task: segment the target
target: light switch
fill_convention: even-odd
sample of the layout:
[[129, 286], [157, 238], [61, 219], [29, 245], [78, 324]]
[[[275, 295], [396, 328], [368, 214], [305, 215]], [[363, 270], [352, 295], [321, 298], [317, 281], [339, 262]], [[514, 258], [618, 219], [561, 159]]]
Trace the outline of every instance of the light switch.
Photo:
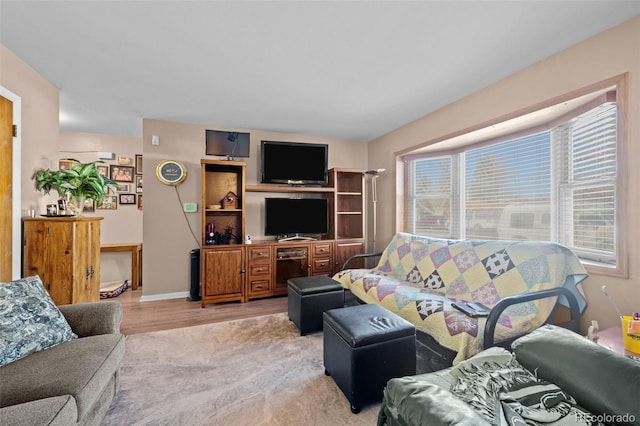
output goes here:
[[158, 135], [152, 135], [152, 142], [151, 140], [152, 145], [157, 146], [160, 144], [159, 137]]

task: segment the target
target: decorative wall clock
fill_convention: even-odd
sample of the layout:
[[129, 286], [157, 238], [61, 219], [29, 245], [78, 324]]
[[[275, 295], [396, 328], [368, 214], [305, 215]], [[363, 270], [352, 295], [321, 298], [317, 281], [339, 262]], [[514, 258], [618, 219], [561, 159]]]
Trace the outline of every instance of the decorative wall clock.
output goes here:
[[159, 180], [163, 183], [167, 185], [178, 185], [186, 179], [187, 173], [186, 166], [185, 168], [184, 164], [177, 160], [162, 160], [158, 165], [156, 169], [156, 174]]

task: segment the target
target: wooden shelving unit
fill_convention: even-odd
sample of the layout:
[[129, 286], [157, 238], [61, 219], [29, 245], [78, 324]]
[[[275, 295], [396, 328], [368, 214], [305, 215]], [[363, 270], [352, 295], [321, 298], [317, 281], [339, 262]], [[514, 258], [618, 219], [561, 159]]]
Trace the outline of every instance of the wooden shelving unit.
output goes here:
[[[210, 303], [233, 301], [246, 302], [246, 282], [245, 275], [246, 251], [243, 244], [245, 231], [245, 178], [246, 162], [210, 160], [201, 159], [202, 177], [202, 230], [201, 239], [202, 245], [201, 258], [202, 307]], [[212, 243], [211, 238], [207, 233], [208, 223], [215, 223], [215, 230], [222, 235], [229, 226], [234, 236], [227, 244]], [[237, 208], [221, 208], [217, 209], [206, 207], [212, 205], [221, 204], [221, 200], [232, 191], [238, 198]]]
[[[242, 162], [211, 160], [201, 160], [202, 172], [202, 243], [201, 258], [202, 306], [211, 303], [234, 301], [246, 302], [252, 299], [282, 295], [286, 295], [288, 279], [295, 276], [330, 275], [340, 270], [345, 260], [350, 256], [364, 251], [365, 233], [364, 170], [334, 168], [329, 171], [329, 183], [327, 187], [303, 187], [279, 185], [246, 185], [245, 180], [246, 163]], [[318, 194], [329, 201], [329, 231], [324, 239], [315, 241], [295, 241], [279, 243], [272, 240], [248, 245], [244, 244], [246, 207], [245, 192], [270, 192], [304, 194]], [[207, 223], [215, 222], [217, 231], [223, 233], [227, 226], [231, 226], [237, 238], [232, 244], [207, 244]], [[207, 206], [217, 204], [230, 192], [236, 194], [239, 200], [237, 208], [212, 208]]]
[[333, 216], [330, 222], [330, 236], [336, 241], [335, 262], [334, 268], [336, 272], [340, 270], [345, 260], [352, 255], [364, 252], [365, 236], [365, 211], [364, 183], [365, 179], [363, 170], [340, 168], [334, 168], [329, 171], [329, 184], [335, 191], [330, 201], [330, 210]]

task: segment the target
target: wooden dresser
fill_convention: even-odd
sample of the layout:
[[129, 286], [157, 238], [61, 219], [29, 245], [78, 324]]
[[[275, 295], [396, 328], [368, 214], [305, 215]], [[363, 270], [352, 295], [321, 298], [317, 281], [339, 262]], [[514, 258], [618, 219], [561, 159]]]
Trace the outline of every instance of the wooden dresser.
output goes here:
[[100, 225], [101, 217], [57, 217], [53, 218], [23, 218], [23, 276], [39, 275], [44, 285], [57, 305], [97, 301], [99, 300], [100, 279]]

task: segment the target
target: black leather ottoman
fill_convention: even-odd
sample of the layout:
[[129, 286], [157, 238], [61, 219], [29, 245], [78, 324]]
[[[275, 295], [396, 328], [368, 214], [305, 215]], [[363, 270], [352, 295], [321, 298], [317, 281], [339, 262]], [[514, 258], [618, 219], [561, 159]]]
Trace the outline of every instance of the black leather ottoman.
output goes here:
[[310, 332], [322, 330], [323, 326], [323, 312], [329, 309], [340, 308], [344, 306], [344, 289], [340, 283], [327, 276], [311, 276], [307, 277], [292, 278], [288, 280], [288, 311], [289, 319], [294, 322], [299, 329], [302, 336]]
[[389, 379], [416, 374], [416, 354], [415, 329], [412, 324], [393, 313], [377, 305], [367, 304], [358, 306], [328, 310], [323, 314], [324, 326], [324, 358], [325, 374], [332, 376], [335, 382], [349, 400], [352, 413], [358, 413], [364, 403], [381, 401], [383, 394], [383, 390]]

